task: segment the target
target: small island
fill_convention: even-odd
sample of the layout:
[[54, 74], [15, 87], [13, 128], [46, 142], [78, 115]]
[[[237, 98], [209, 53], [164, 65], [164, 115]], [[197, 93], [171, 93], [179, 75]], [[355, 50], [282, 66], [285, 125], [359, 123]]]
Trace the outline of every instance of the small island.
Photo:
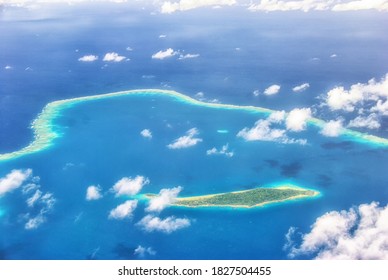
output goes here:
[[290, 185], [281, 185], [283, 186], [271, 187], [264, 187], [234, 192], [213, 194], [207, 195], [177, 198], [173, 205], [187, 207], [225, 207], [248, 208], [263, 206], [269, 204], [304, 198], [311, 198], [319, 195], [319, 192]]

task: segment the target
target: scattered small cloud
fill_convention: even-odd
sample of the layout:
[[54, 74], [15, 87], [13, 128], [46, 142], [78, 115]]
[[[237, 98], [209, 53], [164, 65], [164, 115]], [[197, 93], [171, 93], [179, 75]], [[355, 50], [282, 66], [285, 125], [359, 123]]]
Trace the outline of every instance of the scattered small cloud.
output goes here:
[[211, 149], [207, 150], [206, 154], [209, 155], [225, 155], [227, 157], [233, 157], [235, 152], [229, 151], [229, 146], [228, 144], [224, 144], [221, 149], [218, 150], [218, 149], [214, 147]]
[[320, 133], [325, 136], [330, 137], [336, 137], [340, 135], [342, 130], [343, 130], [343, 122], [340, 118], [340, 120], [332, 120], [328, 122], [325, 123]]
[[32, 174], [32, 170], [30, 169], [17, 169], [13, 170], [4, 177], [0, 179], [0, 197], [4, 195], [9, 192], [11, 192], [16, 189], [22, 186], [24, 182], [28, 179], [29, 179]]
[[237, 3], [235, 0], [181, 0], [177, 2], [164, 1], [161, 7], [161, 13], [168, 14], [175, 13], [173, 12], [180, 11], [185, 11], [189, 10], [203, 7], [208, 6], [229, 6], [233, 5]]
[[128, 46], [126, 49], [128, 51], [133, 51], [133, 48], [132, 48]]
[[134, 210], [136, 209], [138, 202], [137, 200], [127, 200], [127, 201], [119, 205], [115, 208], [110, 211], [109, 216], [110, 219], [116, 219], [121, 220], [127, 218], [131, 218]]
[[260, 95], [260, 91], [257, 89], [256, 89], [253, 91], [253, 95], [256, 97]]
[[126, 59], [126, 57], [124, 56], [119, 55], [118, 53], [112, 52], [110, 53], [106, 53], [103, 59], [103, 61], [110, 62], [120, 62]]
[[9, 70], [13, 68], [11, 67], [13, 66], [7, 65], [3, 68], [6, 70]]
[[154, 197], [150, 199], [148, 206], [145, 210], [148, 212], [160, 212], [167, 207], [175, 202], [177, 197], [183, 188], [180, 186], [169, 189], [162, 189], [157, 196]]
[[149, 129], [145, 129], [140, 132], [141, 136], [143, 136], [145, 138], [152, 139], [152, 133]]
[[162, 34], [158, 36], [160, 37], [158, 38], [166, 38], [168, 36], [164, 34]]
[[38, 214], [38, 215], [33, 218], [28, 219], [28, 220], [25, 225], [25, 229], [28, 230], [32, 230], [36, 229], [40, 226], [45, 222], [46, 222], [46, 217], [41, 213]]
[[146, 257], [148, 255], [152, 256], [156, 255], [156, 251], [151, 247], [144, 247], [140, 245], [138, 245], [138, 246], [134, 251], [134, 255], [136, 255], [142, 258]]
[[192, 128], [186, 132], [186, 135], [180, 137], [170, 144], [166, 146], [170, 149], [179, 149], [186, 148], [194, 146], [203, 141], [201, 138], [196, 138], [195, 135], [196, 137], [199, 133], [197, 128]]
[[304, 255], [311, 256], [316, 259], [334, 259], [357, 260], [365, 259], [374, 260], [388, 260], [388, 225], [387, 221], [388, 213], [388, 206], [382, 207], [376, 202], [368, 204], [362, 204], [357, 207], [353, 207], [346, 211], [331, 211], [318, 218], [312, 226], [310, 233], [302, 234], [300, 243], [295, 241], [296, 229], [292, 227], [286, 235], [286, 244], [284, 248], [289, 252], [289, 257], [293, 258]]
[[175, 51], [171, 48], [169, 48], [163, 51], [160, 51], [152, 55], [152, 59], [157, 59], [162, 60], [167, 58], [172, 57], [178, 54], [179, 53]]
[[276, 84], [272, 85], [265, 89], [264, 92], [265, 95], [273, 95], [278, 94], [281, 88], [281, 86]]
[[305, 83], [298, 86], [295, 86], [292, 90], [297, 93], [302, 92], [309, 88], [310, 87], [309, 83]]
[[330, 58], [335, 58], [339, 56], [336, 54], [332, 54], [331, 53]]
[[97, 60], [98, 60], [98, 56], [94, 55], [86, 55], [78, 59], [78, 61], [85, 62], [93, 62]]
[[102, 190], [100, 186], [96, 186], [92, 185], [88, 187], [86, 193], [86, 200], [90, 201], [93, 200], [98, 200], [102, 198], [103, 196], [101, 192]]
[[306, 124], [308, 119], [311, 118], [311, 109], [309, 108], [302, 108], [300, 109], [296, 108], [289, 112], [289, 113], [286, 119], [286, 126], [288, 130], [294, 131], [299, 132], [297, 131], [302, 131], [306, 129]]
[[42, 197], [42, 190], [41, 192], [38, 188], [38, 190], [36, 190], [34, 194], [29, 198], [26, 201], [26, 202], [29, 207], [33, 207], [36, 202]]
[[124, 177], [117, 182], [116, 183], [113, 187], [113, 192], [114, 190], [116, 196], [127, 195], [135, 195], [146, 185], [150, 183], [149, 179], [143, 176], [138, 175], [134, 178], [130, 177]]
[[173, 216], [168, 217], [164, 219], [160, 219], [160, 218], [153, 215], [146, 215], [143, 219], [138, 222], [137, 225], [139, 226], [144, 230], [148, 232], [152, 232], [157, 231], [169, 234], [180, 229], [182, 229], [190, 226], [191, 224], [190, 220], [186, 218], [177, 218]]

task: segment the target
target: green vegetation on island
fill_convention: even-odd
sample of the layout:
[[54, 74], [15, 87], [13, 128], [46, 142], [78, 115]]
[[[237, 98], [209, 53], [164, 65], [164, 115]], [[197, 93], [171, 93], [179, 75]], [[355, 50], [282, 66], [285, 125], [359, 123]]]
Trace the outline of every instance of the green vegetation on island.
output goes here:
[[303, 198], [307, 198], [317, 196], [319, 192], [312, 190], [286, 185], [288, 186], [283, 186], [267, 188], [258, 188], [247, 190], [234, 192], [214, 194], [209, 195], [186, 197], [177, 198], [173, 205], [188, 207], [227, 207], [248, 208], [260, 206], [267, 204]]

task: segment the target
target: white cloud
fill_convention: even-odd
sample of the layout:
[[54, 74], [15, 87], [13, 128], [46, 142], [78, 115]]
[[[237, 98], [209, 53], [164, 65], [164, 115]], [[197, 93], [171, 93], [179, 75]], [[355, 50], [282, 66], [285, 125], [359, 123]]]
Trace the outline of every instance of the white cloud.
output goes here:
[[177, 197], [181, 191], [183, 187], [180, 186], [169, 189], [162, 189], [157, 196], [150, 199], [148, 207], [147, 206], [146, 211], [151, 212], [160, 212], [167, 207], [175, 202]]
[[260, 95], [260, 91], [257, 89], [253, 91], [253, 95], [256, 97]]
[[298, 109], [293, 109], [288, 115], [286, 119], [286, 126], [288, 130], [295, 131], [301, 131], [305, 130], [306, 126], [306, 123], [309, 118], [311, 118], [311, 109], [309, 108], [304, 108], [300, 109], [296, 108]]
[[[355, 84], [351, 86], [349, 90], [347, 90], [343, 87], [337, 87], [331, 90], [327, 93], [326, 100], [326, 105], [332, 110], [341, 110], [349, 112], [353, 112], [357, 106], [362, 105], [366, 103], [371, 103], [376, 106], [372, 107], [374, 111], [379, 112], [383, 114], [386, 112], [388, 115], [388, 103], [385, 107], [385, 109], [381, 107], [388, 97], [388, 73], [381, 79], [381, 81], [377, 81], [374, 79], [369, 80], [367, 84], [359, 83]], [[381, 110], [377, 109], [380, 108]]]
[[125, 56], [121, 56], [117, 53], [113, 52], [109, 53], [106, 53], [103, 59], [103, 61], [112, 62], [120, 62], [127, 58]]
[[179, 56], [179, 60], [183, 60], [188, 59], [196, 58], [200, 56], [199, 54], [184, 54], [186, 55], [180, 54]]
[[3, 68], [6, 70], [9, 70], [13, 68], [9, 65], [7, 65]]
[[151, 139], [152, 137], [152, 133], [149, 129], [145, 129], [140, 132], [141, 136], [144, 136], [142, 137], [147, 138]]
[[293, 92], [302, 92], [309, 88], [310, 87], [309, 83], [306, 83], [302, 84], [293, 88], [293, 90], [292, 88]]
[[376, 112], [384, 116], [388, 116], [388, 100], [382, 101], [384, 100], [378, 100], [375, 106], [374, 105], [371, 109], [372, 112]]
[[96, 186], [92, 185], [88, 187], [86, 193], [86, 200], [88, 200], [88, 201], [101, 199], [104, 196], [101, 193], [102, 190], [100, 186]]
[[[312, 226], [310, 232], [302, 235], [300, 246], [290, 245], [289, 257], [295, 257], [301, 255], [313, 255], [317, 259], [345, 259], [349, 260], [364, 259], [371, 259], [375, 260], [380, 259], [388, 260], [388, 206], [380, 207], [375, 201], [370, 204], [364, 204], [352, 208], [347, 211], [331, 211], [318, 218]], [[289, 241], [292, 241], [292, 237], [289, 237]], [[292, 242], [287, 243], [292, 245]]]
[[339, 136], [343, 128], [342, 120], [332, 120], [326, 123], [325, 123], [320, 133], [325, 136], [330, 137], [335, 137]]
[[56, 200], [53, 194], [51, 193], [45, 193], [41, 198], [39, 202], [40, 203], [43, 205], [41, 212], [44, 213], [48, 212], [52, 209], [56, 202]]
[[127, 201], [119, 205], [115, 208], [110, 211], [109, 216], [110, 219], [123, 219], [132, 217], [132, 214], [135, 209], [136, 209], [138, 202], [137, 200], [127, 200]]
[[147, 255], [152, 255], [150, 256], [156, 255], [156, 251], [151, 247], [147, 247], [147, 248], [140, 245], [138, 245], [138, 246], [134, 251], [134, 255], [138, 255], [139, 257], [143, 258]]
[[189, 219], [185, 218], [176, 218], [173, 216], [168, 217], [164, 219], [161, 219], [152, 215], [147, 215], [141, 220], [136, 224], [141, 227], [146, 231], [149, 232], [158, 231], [166, 233], [171, 233], [177, 230], [188, 227], [191, 223]]
[[40, 190], [36, 190], [34, 194], [29, 198], [28, 198], [26, 202], [29, 207], [33, 207], [38, 200], [42, 197], [42, 192]]
[[234, 152], [229, 151], [229, 147], [228, 144], [224, 144], [220, 150], [219, 150], [214, 147], [211, 149], [207, 150], [206, 154], [209, 155], [224, 155], [228, 157], [232, 157], [234, 156]]
[[98, 56], [94, 55], [86, 55], [78, 59], [79, 61], [84, 62], [92, 62], [98, 60]]
[[373, 129], [377, 129], [381, 126], [379, 122], [378, 116], [374, 113], [373, 113], [366, 117], [360, 116], [359, 116], [354, 119], [350, 121], [348, 127], [365, 128]]
[[272, 85], [265, 89], [264, 94], [267, 95], [273, 95], [277, 94], [280, 90], [281, 86], [279, 85], [273, 84], [275, 85]]
[[166, 38], [168, 36], [164, 34], [162, 34], [158, 36], [160, 37], [158, 38]]
[[0, 197], [6, 194], [7, 193], [12, 191], [22, 186], [23, 183], [28, 179], [29, 179], [32, 174], [32, 170], [31, 169], [27, 169], [23, 170], [19, 169], [17, 170], [13, 170], [4, 177], [0, 179]]
[[209, 6], [219, 6], [226, 5], [230, 6], [236, 4], [236, 0], [181, 0], [178, 2], [173, 2], [167, 1], [163, 2], [162, 6], [161, 7], [161, 13], [165, 13], [169, 14], [173, 13], [177, 11], [185, 11], [202, 7]]
[[300, 10], [306, 12], [313, 10], [321, 10], [344, 11], [365, 10], [369, 9], [373, 9], [383, 11], [388, 11], [388, 1], [384, 0], [358, 0], [354, 1], [344, 0], [328, 0], [296, 0], [292, 1], [280, 0], [262, 0], [257, 4], [251, 4], [248, 10], [255, 11], [264, 11], [268, 12], [275, 11], [285, 11]]
[[333, 54], [329, 56], [331, 57], [329, 58], [335, 58], [339, 55], [335, 54]]
[[152, 59], [157, 59], [162, 60], [166, 58], [168, 58], [174, 56], [178, 54], [179, 53], [175, 51], [171, 48], [169, 48], [164, 51], [160, 51], [152, 55]]
[[169, 148], [172, 149], [180, 149], [190, 147], [195, 145], [202, 141], [202, 139], [200, 138], [195, 138], [195, 136], [199, 134], [197, 128], [193, 128], [189, 130], [188, 130], [185, 136], [182, 136], [177, 139], [172, 143], [166, 146]]
[[37, 217], [31, 218], [26, 222], [25, 227], [26, 230], [31, 230], [36, 229], [46, 221], [46, 217], [41, 213], [36, 216]]
[[297, 139], [289, 138], [286, 133], [287, 132], [285, 129], [275, 128], [271, 127], [275, 124], [279, 125], [283, 124], [286, 118], [286, 113], [283, 111], [276, 111], [271, 114], [267, 119], [257, 121], [254, 127], [250, 128], [245, 128], [238, 132], [237, 136], [241, 137], [247, 141], [273, 141], [285, 144], [298, 144], [305, 145], [308, 141], [304, 139]]
[[139, 175], [134, 178], [130, 177], [124, 177], [117, 182], [116, 183], [113, 187], [113, 190], [116, 194], [116, 196], [127, 195], [134, 195], [138, 193], [144, 186], [150, 183], [149, 179]]

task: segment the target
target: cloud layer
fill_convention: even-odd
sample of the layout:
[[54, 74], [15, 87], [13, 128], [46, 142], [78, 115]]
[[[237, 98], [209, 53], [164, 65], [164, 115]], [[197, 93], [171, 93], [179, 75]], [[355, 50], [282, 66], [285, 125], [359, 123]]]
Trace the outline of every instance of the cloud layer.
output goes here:
[[313, 255], [317, 259], [345, 259], [349, 260], [366, 259], [388, 259], [388, 206], [381, 207], [375, 202], [368, 204], [363, 204], [357, 207], [353, 207], [347, 211], [331, 211], [318, 218], [312, 226], [310, 232], [302, 235], [302, 239], [300, 245], [296, 246], [292, 238], [295, 236], [295, 228], [291, 228], [286, 237], [287, 241], [286, 248], [289, 248], [290, 257], [296, 257], [300, 255]]
[[176, 2], [168, 1], [163, 2], [163, 3], [161, 7], [161, 13], [169, 14], [173, 13], [177, 11], [185, 11], [189, 10], [203, 7], [208, 6], [217, 6], [226, 5], [230, 6], [235, 4], [238, 3], [234, 0], [181, 0]]

